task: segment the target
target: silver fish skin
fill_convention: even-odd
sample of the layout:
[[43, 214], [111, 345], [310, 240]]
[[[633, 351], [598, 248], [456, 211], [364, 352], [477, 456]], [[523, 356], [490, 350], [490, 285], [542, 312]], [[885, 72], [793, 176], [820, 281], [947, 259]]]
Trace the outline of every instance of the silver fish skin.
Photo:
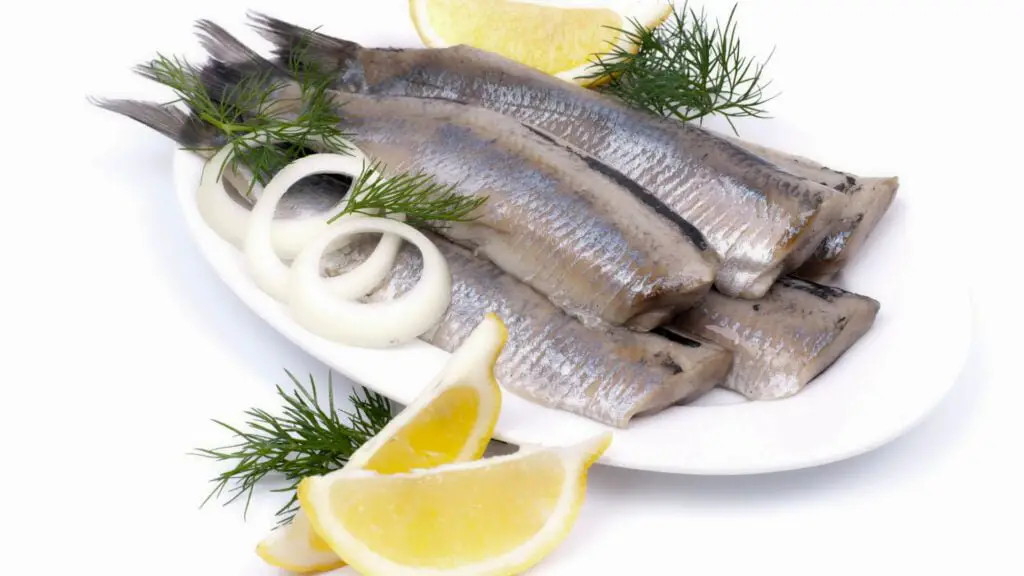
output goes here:
[[[489, 198], [466, 222], [447, 223], [440, 233], [480, 255], [539, 291], [588, 325], [605, 322], [647, 331], [699, 301], [712, 286], [719, 261], [700, 232], [639, 185], [587, 155], [508, 116], [483, 108], [450, 101], [393, 96], [369, 96], [351, 93], [332, 93], [335, 111], [349, 139], [372, 160], [383, 162], [390, 173], [412, 172], [425, 174], [463, 196]], [[299, 85], [215, 23], [200, 21], [201, 41], [216, 61], [202, 68], [199, 75], [213, 97], [235, 94], [238, 81], [252, 71], [277, 75], [274, 97], [266, 104], [282, 115], [298, 115], [303, 111]]]
[[[494, 312], [507, 324], [509, 335], [505, 347], [496, 364], [496, 377], [505, 389], [537, 404], [573, 413], [616, 428], [626, 428], [634, 417], [653, 414], [672, 406], [692, 401], [724, 380], [733, 360], [731, 353], [719, 345], [683, 333], [668, 337], [609, 326], [591, 329], [554, 306], [547, 298], [499, 269], [495, 265], [444, 239], [430, 235], [448, 262], [453, 282], [452, 301], [443, 319], [420, 339], [449, 352], [457, 348], [487, 313]], [[405, 244], [391, 275], [366, 301], [390, 300], [408, 290], [418, 279], [421, 259], [417, 249]], [[372, 250], [373, 242], [358, 242], [325, 257], [327, 276], [341, 274], [362, 260]]]
[[255, 29], [274, 44], [279, 63], [298, 58], [334, 75], [336, 88], [352, 92], [454, 100], [491, 109], [534, 126], [582, 150], [640, 184], [701, 231], [723, 261], [714, 286], [725, 294], [747, 298], [761, 297], [780, 274], [796, 269], [815, 251], [848, 201], [844, 194], [796, 176], [703, 129], [630, 108], [607, 96], [572, 84], [503, 57], [467, 46], [438, 49], [372, 49], [295, 26], [267, 16], [253, 15]]
[[732, 137], [726, 137], [734, 143], [797, 176], [817, 182], [846, 194], [849, 200], [840, 217], [811, 257], [792, 274], [817, 282], [830, 282], [857, 254], [892, 204], [899, 187], [899, 177], [864, 177], [830, 168], [808, 158]]
[[445, 237], [492, 261], [504, 270], [547, 296], [552, 302], [589, 324], [603, 321], [647, 331], [696, 303], [711, 289], [719, 261], [699, 231], [681, 219], [664, 217], [639, 198], [648, 193], [624, 178], [625, 186], [603, 173], [599, 164], [535, 133], [512, 118], [484, 109], [450, 102], [398, 97], [370, 97], [345, 93], [338, 96], [338, 114], [352, 141], [372, 159], [380, 160], [392, 170], [422, 172], [463, 195], [489, 198], [474, 214], [471, 222], [450, 224], [439, 230]]
[[734, 298], [712, 291], [701, 304], [684, 313], [670, 324], [670, 328], [707, 339], [734, 351], [734, 364], [722, 387], [738, 392], [750, 400], [775, 400], [795, 395], [839, 358], [871, 328], [880, 309], [879, 302], [869, 297], [792, 277], [782, 277], [763, 298], [753, 301]]
[[[617, 428], [626, 428], [635, 416], [657, 413], [670, 406], [691, 401], [723, 381], [732, 363], [732, 353], [717, 344], [683, 333], [665, 337], [614, 326], [588, 327], [558, 308], [546, 297], [497, 268], [494, 264], [432, 233], [430, 238], [442, 252], [452, 273], [453, 291], [451, 303], [442, 320], [421, 338], [443, 350], [454, 351], [488, 312], [498, 313], [509, 329], [509, 338], [496, 366], [497, 376], [505, 389], [541, 405], [574, 413]], [[102, 101], [102, 107], [131, 118], [189, 147], [197, 143], [204, 133], [192, 117], [157, 104], [125, 100]], [[420, 255], [413, 247], [404, 245], [392, 273], [367, 300], [389, 299], [411, 287], [419, 277]], [[325, 256], [325, 275], [336, 275], [362, 261], [376, 243], [369, 237]], [[307, 180], [298, 182], [282, 199], [284, 211], [297, 212], [306, 204]], [[239, 196], [239, 201], [251, 207], [254, 198]]]

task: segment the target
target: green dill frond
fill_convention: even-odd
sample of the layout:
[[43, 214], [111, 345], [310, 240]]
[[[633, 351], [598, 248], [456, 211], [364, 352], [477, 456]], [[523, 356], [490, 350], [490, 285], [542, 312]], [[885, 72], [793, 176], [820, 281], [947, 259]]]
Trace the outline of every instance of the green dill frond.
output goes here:
[[[182, 59], [160, 55], [147, 65], [140, 67], [142, 74], [172, 89], [180, 102], [187, 106], [198, 118], [216, 128], [231, 151], [227, 161], [218, 169], [220, 175], [229, 168], [241, 174], [251, 174], [247, 195], [257, 183], [265, 186], [277, 172], [293, 161], [315, 152], [343, 154], [352, 154], [351, 135], [344, 132], [332, 89], [333, 77], [302, 56], [305, 44], [300, 44], [289, 58], [286, 76], [275, 75], [272, 69], [242, 74], [223, 95], [212, 95], [202, 80], [200, 71]], [[360, 213], [372, 215], [405, 214], [407, 222], [414, 226], [433, 227], [440, 223], [466, 220], [470, 213], [485, 202], [487, 198], [463, 196], [457, 193], [455, 187], [435, 184], [430, 176], [421, 172], [382, 177], [377, 163], [359, 175], [349, 191], [350, 200], [343, 212], [335, 216], [331, 221], [347, 213]], [[279, 109], [275, 110], [276, 97], [293, 82], [297, 85], [300, 103], [297, 113], [281, 114]]]
[[742, 53], [735, 20], [736, 6], [732, 8], [725, 24], [710, 24], [703, 9], [699, 14], [685, 3], [680, 7], [674, 7], [671, 16], [662, 24], [652, 30], [631, 19], [629, 29], [618, 29], [625, 36], [626, 44], [637, 47], [635, 53], [621, 46], [615, 46], [606, 53], [595, 55], [586, 77], [592, 79], [608, 77], [608, 82], [593, 89], [615, 96], [631, 106], [662, 116], [673, 117], [681, 121], [692, 121], [716, 114], [725, 117], [736, 132], [732, 120], [741, 117], [767, 118], [765, 105], [778, 95], [767, 96], [769, 83], [763, 82], [764, 70], [771, 56], [761, 65]]
[[322, 399], [312, 375], [307, 389], [291, 372], [286, 372], [294, 387], [290, 392], [277, 385], [277, 393], [284, 404], [277, 415], [257, 407], [246, 411], [247, 420], [243, 427], [237, 427], [215, 420], [217, 424], [232, 433], [238, 442], [213, 449], [198, 449], [193, 454], [228, 464], [229, 468], [212, 479], [214, 486], [202, 505], [215, 498], [226, 496], [228, 504], [244, 497], [247, 511], [257, 484], [271, 477], [279, 477], [282, 485], [272, 491], [291, 493], [289, 501], [277, 511], [279, 525], [288, 523], [298, 509], [296, 489], [303, 477], [325, 474], [343, 467], [355, 451], [384, 428], [392, 417], [392, 404], [387, 398], [369, 390], [353, 391], [348, 398], [353, 406], [351, 413], [336, 407], [332, 377], [328, 376], [326, 406], [321, 405]]
[[340, 118], [335, 111], [328, 76], [300, 68], [297, 59], [292, 65], [296, 68], [287, 72], [298, 85], [301, 103], [300, 112], [292, 118], [280, 115], [273, 110], [276, 95], [288, 84], [289, 80], [276, 78], [272, 70], [268, 69], [244, 73], [223, 95], [213, 96], [201, 78], [200, 71], [183, 59], [158, 55], [154, 60], [139, 69], [143, 75], [170, 88], [178, 98], [174, 101], [183, 103], [200, 119], [216, 128], [232, 151], [228, 161], [220, 167], [220, 173], [229, 168], [252, 175], [247, 195], [257, 183], [264, 185], [285, 165], [314, 151], [351, 155], [352, 148], [347, 139], [349, 135], [342, 131]]
[[390, 177], [383, 177], [384, 168], [380, 162], [375, 162], [369, 166], [365, 166], [350, 188], [349, 199], [343, 210], [328, 220], [332, 223], [344, 215], [358, 213], [367, 215], [384, 216], [391, 214], [404, 214], [408, 223], [414, 226], [429, 228], [443, 226], [443, 222], [472, 220], [471, 214], [488, 200], [483, 196], [468, 196], [458, 193], [455, 185], [442, 185], [434, 182], [431, 176], [422, 172], [397, 174]]

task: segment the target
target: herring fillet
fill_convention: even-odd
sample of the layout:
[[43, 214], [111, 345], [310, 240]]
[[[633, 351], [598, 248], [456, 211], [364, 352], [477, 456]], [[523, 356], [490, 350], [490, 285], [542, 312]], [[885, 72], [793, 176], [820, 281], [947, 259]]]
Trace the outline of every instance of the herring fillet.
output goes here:
[[[537, 404], [577, 414], [614, 427], [626, 428], [634, 416], [651, 414], [696, 398], [723, 381], [731, 366], [732, 354], [717, 344], [680, 333], [671, 338], [609, 326], [590, 328], [566, 314], [537, 292], [499, 269], [493, 264], [444, 239], [430, 235], [452, 269], [453, 299], [442, 320], [420, 338], [450, 353], [461, 344], [486, 313], [494, 312], [506, 323], [510, 336], [495, 368], [498, 381], [511, 392]], [[392, 299], [412, 287], [418, 279], [420, 256], [415, 248], [405, 243], [390, 277], [366, 300], [371, 301]], [[373, 248], [372, 242], [362, 242], [328, 256], [327, 275], [337, 275], [361, 261]]]
[[791, 277], [782, 277], [764, 297], [755, 301], [732, 298], [712, 290], [701, 304], [682, 314], [669, 325], [669, 329], [676, 329], [705, 338], [733, 351], [734, 364], [722, 387], [736, 391], [751, 400], [772, 400], [795, 395], [857, 342], [872, 326], [881, 305], [872, 298], [836, 288]]
[[453, 222], [440, 229], [440, 234], [486, 258], [551, 299], [557, 305], [590, 325], [599, 321], [648, 330], [698, 302], [711, 288], [718, 261], [700, 233], [684, 222], [663, 217], [619, 183], [598, 171], [581, 157], [537, 135], [511, 118], [480, 108], [449, 102], [397, 97], [373, 97], [339, 94], [337, 112], [352, 141], [371, 158], [383, 161], [392, 170], [428, 173], [440, 184], [452, 185], [460, 195], [488, 197], [469, 223]]
[[827, 167], [808, 158], [791, 154], [769, 147], [725, 136], [736, 144], [798, 176], [815, 181], [844, 193], [848, 196], [849, 200], [840, 217], [812, 256], [793, 274], [817, 282], [827, 282], [833, 279], [856, 254], [878, 224], [891, 205], [899, 187], [898, 177], [863, 177]]
[[[669, 338], [612, 326], [589, 328], [555, 306], [546, 297], [497, 268], [493, 264], [444, 239], [430, 233], [430, 238], [445, 256], [452, 275], [452, 301], [441, 322], [420, 338], [439, 348], [452, 352], [488, 312], [496, 312], [509, 328], [509, 338], [496, 366], [496, 374], [504, 388], [532, 402], [586, 417], [611, 426], [625, 428], [634, 416], [655, 413], [673, 405], [688, 402], [724, 381], [732, 362], [732, 353], [714, 343], [684, 334]], [[106, 100], [97, 102], [100, 106], [144, 124], [187, 147], [208, 145], [215, 133], [196, 119], [171, 106], [128, 100]], [[414, 247], [405, 244], [391, 274], [368, 299], [389, 298], [408, 289], [418, 279], [420, 255]], [[372, 250], [375, 240], [369, 237], [325, 256], [327, 274], [337, 274], [354, 265]], [[283, 210], [297, 213], [308, 201], [303, 198], [310, 189], [307, 180], [302, 180], [282, 198]], [[318, 198], [324, 191], [314, 189], [311, 193]], [[248, 201], [239, 195], [238, 202]]]
[[[512, 118], [487, 109], [444, 100], [331, 92], [334, 110], [348, 138], [373, 160], [381, 161], [391, 173], [411, 172], [427, 174], [459, 195], [489, 199], [472, 214], [473, 221], [446, 223], [439, 233], [487, 258], [589, 325], [605, 322], [647, 331], [700, 300], [712, 286], [719, 261], [701, 233], [636, 183], [585, 154]], [[299, 84], [214, 23], [200, 21], [202, 43], [216, 60], [199, 71], [203, 82], [214, 99], [233, 94], [240, 79], [251, 73], [282, 75], [268, 104], [279, 114], [296, 115], [302, 113]]]
[[747, 298], [761, 297], [780, 274], [799, 268], [821, 242], [847, 202], [845, 194], [792, 174], [706, 130], [632, 109], [602, 94], [572, 84], [506, 58], [467, 46], [438, 49], [373, 49], [304, 29], [267, 16], [253, 15], [254, 28], [274, 44], [279, 63], [296, 59], [318, 65], [322, 71], [334, 74], [336, 88], [350, 92], [454, 100], [491, 109], [525, 122], [582, 150], [641, 185], [700, 230], [723, 261], [714, 285], [725, 294]]

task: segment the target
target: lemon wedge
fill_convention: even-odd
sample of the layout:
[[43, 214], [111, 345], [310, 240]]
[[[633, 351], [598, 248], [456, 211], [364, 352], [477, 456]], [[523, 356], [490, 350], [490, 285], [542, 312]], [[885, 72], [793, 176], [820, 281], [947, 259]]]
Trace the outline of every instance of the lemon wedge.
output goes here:
[[257, 554], [266, 562], [274, 566], [293, 573], [313, 573], [331, 570], [346, 565], [322, 539], [317, 536], [305, 514], [300, 510], [294, 517], [290, 524], [273, 531], [257, 545]]
[[590, 7], [569, 7], [552, 2], [516, 0], [475, 0], [470, 10], [463, 0], [410, 0], [410, 12], [415, 27], [425, 46], [438, 48], [463, 44], [490, 51], [580, 85], [591, 85], [601, 83], [605, 78], [584, 79], [593, 54], [608, 53], [614, 44], [631, 51], [636, 50], [619, 30], [631, 30], [633, 20], [652, 28], [661, 24], [671, 13], [672, 5], [664, 0], [628, 0], [616, 2], [596, 2]]
[[[507, 328], [496, 314], [488, 314], [449, 359], [434, 380], [418, 397], [379, 432], [352, 455], [344, 470], [366, 470], [381, 474], [391, 474], [456, 462], [475, 460], [482, 456], [492, 435], [501, 407], [501, 392], [494, 375], [494, 365], [507, 340]], [[342, 566], [346, 563], [313, 530], [306, 515], [300, 510], [290, 524], [273, 532], [258, 544], [256, 552], [267, 563], [295, 573], [321, 572]]]
[[588, 469], [610, 445], [611, 433], [606, 433], [571, 446], [523, 449], [513, 454], [387, 476], [368, 471], [345, 469], [322, 476], [304, 478], [298, 487], [299, 503], [320, 535], [361, 574], [396, 576], [501, 576], [521, 573], [544, 558], [568, 535], [583, 503]]

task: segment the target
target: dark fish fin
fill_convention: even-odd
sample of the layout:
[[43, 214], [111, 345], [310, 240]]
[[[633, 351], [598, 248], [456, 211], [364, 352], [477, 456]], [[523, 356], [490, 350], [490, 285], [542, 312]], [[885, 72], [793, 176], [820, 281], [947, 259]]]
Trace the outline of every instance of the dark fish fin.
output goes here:
[[132, 119], [162, 134], [184, 147], [193, 148], [217, 147], [221, 139], [215, 128], [173, 105], [126, 99], [111, 99], [89, 98], [90, 102], [101, 108]]
[[249, 13], [252, 27], [262, 36], [273, 44], [278, 65], [293, 69], [297, 66], [315, 65], [321, 73], [334, 74], [346, 71], [358, 58], [363, 47], [356, 43], [336, 38], [311, 30], [253, 11]]
[[238, 39], [216, 23], [206, 19], [196, 21], [197, 35], [202, 46], [212, 58], [221, 62], [232, 65], [254, 65], [264, 67], [273, 66], [270, 62]]
[[[204, 69], [213, 64], [227, 66], [214, 61], [201, 68], [183, 59], [173, 58], [173, 66], [158, 59], [135, 66], [132, 70], [142, 77], [162, 85], [167, 86], [177, 91], [179, 87], [174, 84], [179, 81], [176, 74], [171, 74], [172, 82], [168, 82], [168, 69], [180, 67], [184, 75], [200, 79], [202, 83]], [[146, 124], [146, 120], [138, 120]], [[215, 94], [210, 95], [216, 100]]]
[[198, 70], [198, 77], [212, 99], [220, 102], [233, 103], [237, 99], [239, 86], [245, 82], [262, 82], [269, 86], [276, 81], [288, 77], [287, 71], [279, 67], [253, 50], [217, 24], [205, 19], [196, 22], [197, 34], [204, 49], [212, 58]]
[[[185, 75], [198, 78], [212, 99], [217, 102], [231, 102], [233, 91], [244, 81], [264, 81], [268, 83], [286, 73], [210, 20], [199, 20], [196, 24], [201, 45], [210, 55], [211, 59], [200, 67], [182, 59], [174, 58], [170, 68], [181, 68]], [[133, 70], [138, 74], [157, 83], [168, 85], [168, 63], [159, 59], [136, 66]], [[172, 79], [175, 83], [180, 82], [176, 73], [171, 73]], [[180, 88], [171, 83], [171, 88]]]

